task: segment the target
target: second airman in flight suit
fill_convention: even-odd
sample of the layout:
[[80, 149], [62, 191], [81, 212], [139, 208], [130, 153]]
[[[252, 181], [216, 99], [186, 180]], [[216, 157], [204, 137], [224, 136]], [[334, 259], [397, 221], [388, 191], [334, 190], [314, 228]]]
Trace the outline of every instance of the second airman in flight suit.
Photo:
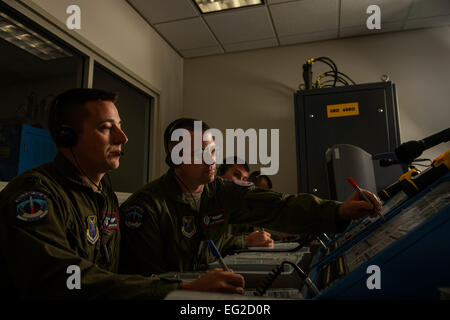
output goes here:
[[[322, 199], [310, 194], [289, 195], [256, 188], [250, 182], [240, 181], [227, 182], [214, 176], [215, 163], [188, 164], [174, 165], [169, 158], [174, 144], [170, 141], [172, 132], [178, 128], [184, 128], [194, 137], [194, 119], [178, 119], [168, 126], [164, 135], [167, 156], [166, 161], [171, 167], [165, 175], [145, 186], [134, 194], [121, 205], [120, 212], [122, 224], [122, 244], [120, 268], [128, 272], [146, 275], [175, 271], [184, 271], [201, 270], [215, 259], [204, 244], [205, 240], [212, 239], [221, 252], [226, 244], [228, 224], [251, 224], [290, 233], [342, 232], [351, 220], [370, 214], [376, 214], [373, 207], [381, 208], [380, 203], [373, 194], [366, 192], [376, 206], [363, 202], [355, 192], [345, 203]], [[214, 142], [212, 137], [204, 137], [201, 151], [211, 146]], [[207, 125], [202, 132], [207, 130]]]

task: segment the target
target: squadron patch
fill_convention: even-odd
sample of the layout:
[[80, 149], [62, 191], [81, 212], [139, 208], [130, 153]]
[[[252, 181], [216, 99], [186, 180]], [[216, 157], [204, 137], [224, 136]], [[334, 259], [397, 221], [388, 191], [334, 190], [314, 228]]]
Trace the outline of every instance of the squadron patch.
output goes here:
[[182, 226], [181, 230], [183, 235], [188, 238], [190, 238], [195, 234], [197, 230], [195, 222], [194, 216], [183, 216], [182, 219]]
[[239, 186], [246, 187], [254, 186], [254, 183], [249, 181], [239, 180], [234, 179], [233, 182], [234, 183]]
[[36, 221], [41, 219], [47, 215], [48, 211], [48, 204], [46, 200], [47, 196], [43, 193], [32, 191], [33, 192], [28, 192], [21, 195], [15, 200], [17, 213], [17, 218], [23, 221]]
[[116, 212], [105, 212], [103, 215], [103, 228], [108, 230], [115, 229], [119, 229], [117, 214]]
[[225, 223], [225, 211], [222, 209], [218, 209], [206, 213], [203, 215], [202, 222], [205, 227], [213, 227], [211, 226], [219, 225]]
[[88, 224], [88, 228], [86, 232], [87, 236], [87, 240], [92, 244], [95, 244], [99, 237], [99, 232], [97, 222], [97, 217], [95, 216], [88, 216], [87, 219]]
[[125, 225], [129, 228], [134, 229], [138, 228], [142, 225], [143, 221], [143, 215], [144, 211], [141, 207], [137, 206], [133, 206], [128, 209], [128, 210], [125, 216]]
[[41, 180], [38, 177], [34, 176], [29, 176], [24, 179], [24, 184], [28, 184], [26, 185], [31, 186], [36, 184]]

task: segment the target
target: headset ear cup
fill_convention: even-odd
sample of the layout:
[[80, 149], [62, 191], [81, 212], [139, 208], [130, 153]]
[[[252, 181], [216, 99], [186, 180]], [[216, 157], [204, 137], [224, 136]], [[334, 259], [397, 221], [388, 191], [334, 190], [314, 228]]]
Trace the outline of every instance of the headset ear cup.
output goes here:
[[76, 145], [77, 141], [77, 135], [75, 131], [72, 128], [68, 127], [62, 127], [59, 131], [56, 137], [56, 142], [59, 146], [64, 147], [72, 147]]
[[217, 174], [219, 176], [223, 176], [221, 175], [225, 174], [226, 164], [224, 163], [220, 165], [218, 169]]
[[181, 165], [178, 165], [172, 162], [171, 156], [170, 152], [166, 157], [165, 160], [166, 164], [171, 168], [176, 168], [180, 166]]
[[[189, 119], [185, 118], [181, 118], [172, 122], [166, 129], [164, 133], [164, 145], [166, 153], [165, 163], [171, 168], [175, 168], [179, 166], [171, 161], [171, 153], [169, 149], [169, 143], [172, 134], [179, 124]], [[193, 118], [192, 121], [194, 121]]]

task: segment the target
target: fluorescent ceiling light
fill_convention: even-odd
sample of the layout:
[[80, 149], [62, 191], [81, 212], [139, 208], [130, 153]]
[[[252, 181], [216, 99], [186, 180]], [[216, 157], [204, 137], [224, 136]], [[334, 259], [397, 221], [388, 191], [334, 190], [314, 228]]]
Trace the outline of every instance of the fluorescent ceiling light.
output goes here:
[[206, 13], [225, 10], [230, 9], [249, 6], [259, 5], [265, 2], [262, 0], [193, 0], [198, 7], [202, 13]]
[[30, 53], [43, 60], [50, 60], [72, 56], [70, 54], [52, 42], [33, 31], [1, 12], [0, 13], [0, 38], [1, 38]]

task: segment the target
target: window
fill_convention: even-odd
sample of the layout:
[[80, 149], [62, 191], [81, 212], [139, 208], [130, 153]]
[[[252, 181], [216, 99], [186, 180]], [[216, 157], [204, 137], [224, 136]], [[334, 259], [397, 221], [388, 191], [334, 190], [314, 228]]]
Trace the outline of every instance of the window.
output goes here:
[[152, 98], [117, 76], [99, 64], [95, 62], [93, 85], [94, 88], [117, 92], [120, 94], [116, 104], [122, 121], [122, 128], [129, 140], [123, 148], [125, 155], [121, 157], [119, 169], [111, 172], [110, 176], [112, 180], [114, 190], [120, 192], [134, 192], [147, 183], [149, 172], [149, 160], [150, 110]]
[[[47, 131], [48, 113], [51, 102], [55, 96], [71, 88], [78, 87], [92, 87], [120, 93], [117, 105], [123, 124], [123, 128], [129, 139], [124, 148], [125, 155], [121, 160], [120, 168], [110, 173], [114, 190], [120, 192], [133, 192], [148, 182], [150, 167], [150, 125], [155, 107], [157, 95], [154, 90], [125, 67], [120, 65], [104, 53], [99, 53], [95, 46], [82, 44], [84, 40], [75, 34], [68, 35], [62, 30], [48, 31], [50, 25], [41, 17], [36, 17], [26, 8], [19, 5], [14, 9], [0, 1], [0, 93], [2, 97], [0, 101], [0, 181], [8, 181], [24, 170], [34, 167], [44, 162], [51, 161], [56, 151]], [[21, 150], [22, 137], [27, 138], [27, 155], [13, 155]], [[45, 151], [42, 142], [36, 140], [40, 129], [39, 137], [46, 133]], [[2, 124], [14, 126], [13, 130], [2, 130]], [[19, 131], [23, 134], [13, 142], [10, 137], [17, 136]], [[52, 152], [48, 151], [49, 144], [53, 148]], [[25, 166], [19, 158], [25, 159]], [[45, 159], [36, 156], [46, 155]], [[5, 167], [9, 168], [4, 175]]]
[[0, 51], [1, 55], [0, 64], [1, 75], [0, 80], [1, 108], [0, 119], [4, 121], [23, 123], [42, 128], [47, 128], [47, 114], [50, 102], [54, 96], [68, 89], [75, 87], [81, 87], [82, 83], [84, 57], [72, 48], [59, 42], [54, 38], [40, 30], [30, 22], [0, 7]]
[[0, 121], [0, 180], [9, 181], [17, 175], [26, 170], [46, 162], [51, 161], [56, 153], [56, 149], [47, 130], [48, 114], [51, 101], [58, 94], [70, 88], [82, 86], [83, 74], [84, 56], [74, 49], [47, 33], [38, 26], [17, 13], [10, 10], [5, 5], [0, 5]]

